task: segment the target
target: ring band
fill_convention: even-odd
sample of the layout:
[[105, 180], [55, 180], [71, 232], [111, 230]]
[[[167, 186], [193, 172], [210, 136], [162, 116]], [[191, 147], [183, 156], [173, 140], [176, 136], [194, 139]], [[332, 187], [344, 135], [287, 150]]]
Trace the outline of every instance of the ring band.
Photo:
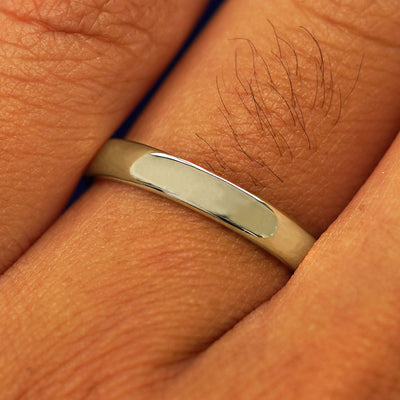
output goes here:
[[132, 141], [117, 139], [110, 139], [100, 150], [86, 171], [86, 176], [98, 176], [137, 186], [157, 193], [191, 208], [207, 216], [229, 228], [266, 250], [291, 268], [296, 269], [316, 241], [312, 236], [286, 215], [256, 196], [226, 180], [194, 164], [179, 158], [170, 155], [151, 147]]

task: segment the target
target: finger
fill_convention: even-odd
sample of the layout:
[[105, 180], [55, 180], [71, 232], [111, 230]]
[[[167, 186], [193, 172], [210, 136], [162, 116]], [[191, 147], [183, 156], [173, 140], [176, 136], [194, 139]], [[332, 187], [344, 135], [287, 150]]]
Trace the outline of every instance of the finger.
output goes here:
[[[266, 199], [297, 219], [311, 232], [318, 234], [333, 220], [362, 183], [393, 138], [398, 116], [397, 43], [387, 24], [394, 23], [395, 11], [384, 8], [366, 13], [362, 23], [376, 27], [373, 39], [362, 34], [363, 27], [357, 25], [358, 9], [351, 9], [326, 33], [326, 19], [294, 7], [292, 2], [258, 2], [256, 8], [243, 9], [243, 3], [234, 1], [227, 4], [166, 84], [132, 133], [134, 137], [212, 169]], [[2, 293], [10, 303], [2, 315], [17, 308], [16, 290], [29, 285], [26, 296], [32, 309], [48, 313], [46, 329], [27, 314], [18, 316], [18, 324], [32, 327], [34, 333], [29, 336], [30, 343], [44, 343], [19, 363], [35, 364], [41, 354], [41, 366], [35, 376], [19, 375], [16, 381], [34, 393], [46, 386], [54, 389], [64, 376], [85, 370], [71, 385], [78, 391], [94, 386], [101, 391], [117, 387], [120, 379], [124, 380], [124, 391], [168, 377], [187, 365], [183, 361], [200, 352], [281, 287], [289, 277], [287, 270], [253, 246], [202, 217], [162, 199], [122, 185], [103, 182], [95, 186], [2, 280]], [[266, 115], [272, 117], [281, 153], [272, 136], [258, 127], [261, 103]], [[242, 36], [253, 38], [257, 52], [246, 42], [230, 40]], [[253, 65], [252, 49], [264, 58], [274, 85], [261, 58]], [[16, 368], [10, 367], [6, 383], [15, 378]], [[21, 334], [17, 346], [23, 346], [29, 338]], [[43, 340], [57, 328], [57, 339]], [[259, 94], [254, 75], [265, 94]], [[9, 336], [18, 328], [8, 325]], [[298, 65], [296, 82], [296, 53], [283, 40], [296, 50]], [[89, 336], [93, 341], [89, 346], [83, 346]], [[326, 62], [322, 69], [320, 48]], [[377, 24], [377, 18], [384, 18], [385, 24]], [[342, 29], [347, 24], [358, 29]], [[282, 57], [277, 44], [277, 36], [281, 47]], [[48, 304], [57, 304], [51, 311]]]
[[[213, 346], [174, 388], [174, 399], [187, 398], [189, 392], [191, 399], [204, 398], [216, 399], [236, 397], [246, 399], [260, 398], [267, 399], [278, 398], [319, 399], [323, 398], [398, 399], [400, 394], [400, 347], [398, 341], [400, 326], [399, 308], [400, 298], [400, 135], [367, 182], [339, 218], [322, 237], [285, 289], [280, 292], [272, 302], [262, 307], [238, 326], [234, 333]], [[235, 382], [234, 387], [228, 387], [222, 382]]]
[[2, 104], [0, 115], [1, 123], [0, 142], [0, 272], [13, 262], [58, 214], [68, 198], [84, 167], [99, 146], [118, 126], [165, 67], [185, 37], [206, 1], [135, 2], [130, 0], [104, 1], [31, 1], [2, 1], [0, 8], [0, 21], [3, 28], [0, 33], [0, 100]]

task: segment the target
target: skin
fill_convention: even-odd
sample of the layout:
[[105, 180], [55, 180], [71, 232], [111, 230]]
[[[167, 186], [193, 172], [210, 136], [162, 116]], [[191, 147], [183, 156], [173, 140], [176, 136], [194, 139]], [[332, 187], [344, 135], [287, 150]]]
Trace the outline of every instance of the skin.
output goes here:
[[[228, 1], [218, 12], [179, 63], [130, 132], [129, 137], [198, 163], [264, 198], [294, 218], [316, 236], [322, 235], [293, 277], [285, 266], [233, 233], [183, 207], [149, 193], [120, 184], [99, 180], [78, 202], [49, 227], [83, 169], [99, 147], [146, 90], [184, 38], [204, 2], [154, 2], [154, 8], [137, 2], [133, 13], [120, 12], [130, 1], [95, 2], [99, 14], [94, 21], [84, 19], [87, 12], [41, 0], [33, 11], [18, 7], [18, 2], [6, 2], [1, 14], [7, 29], [2, 30], [7, 72], [20, 56], [24, 59], [12, 78], [2, 73], [3, 109], [1, 203], [1, 265], [5, 271], [0, 280], [0, 391], [2, 399], [301, 399], [397, 399], [400, 395], [399, 361], [400, 231], [400, 143], [398, 139], [400, 94], [399, 41], [400, 12], [397, 1], [328, 2], [272, 1]], [[24, 37], [40, 38], [54, 44], [29, 55]], [[95, 57], [83, 62], [87, 45], [93, 55], [115, 50], [115, 58]], [[146, 40], [154, 35], [168, 44], [150, 47]], [[150, 15], [150, 24], [132, 31], [144, 17]], [[53, 73], [49, 77], [40, 72], [43, 65]], [[65, 57], [68, 48], [76, 68]], [[32, 241], [45, 230], [33, 246]]]
[[74, 1], [41, 0], [37, 1], [1, 1], [0, 10], [1, 33], [0, 94], [3, 103], [0, 114], [2, 125], [0, 136], [2, 152], [0, 164], [2, 182], [17, 182], [12, 185], [3, 183], [0, 201], [0, 273], [10, 266], [37, 238], [61, 211], [90, 158], [130, 112], [166, 66], [185, 38], [206, 2], [202, 0], [191, 1], [189, 6], [185, 0], [164, 1], [161, 8], [156, 1]]

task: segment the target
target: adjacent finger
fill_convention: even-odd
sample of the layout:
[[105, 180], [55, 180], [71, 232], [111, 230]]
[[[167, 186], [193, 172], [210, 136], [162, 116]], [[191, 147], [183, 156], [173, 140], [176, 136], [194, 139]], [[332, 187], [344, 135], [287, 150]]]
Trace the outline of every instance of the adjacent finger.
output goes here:
[[1, 104], [0, 163], [0, 272], [13, 262], [38, 236], [61, 210], [88, 161], [106, 137], [110, 136], [165, 67], [189, 31], [207, 0], [157, 2], [124, 0], [108, 1], [52, 1], [30, 2], [20, 0], [0, 2], [0, 21], [2, 28], [0, 35], [0, 100]]
[[[214, 345], [185, 375], [178, 384], [174, 382], [174, 399], [196, 398], [222, 399], [236, 397], [243, 399], [266, 399], [285, 398], [310, 399], [398, 399], [400, 394], [400, 348], [398, 340], [400, 329], [399, 305], [400, 297], [400, 135], [367, 182], [339, 218], [322, 237], [306, 260], [286, 287], [271, 301], [240, 323], [233, 333]], [[223, 382], [236, 382], [233, 388]]]
[[[293, 7], [293, 2], [256, 2], [257, 8], [244, 9], [242, 2], [232, 1], [226, 5], [165, 85], [133, 132], [134, 137], [205, 166], [260, 195], [297, 219], [314, 234], [322, 232], [346, 204], [393, 139], [398, 120], [397, 42], [388, 26], [394, 26], [396, 10], [383, 7], [366, 11], [363, 23], [374, 27], [374, 39], [363, 33], [364, 26], [358, 25], [358, 9], [351, 9], [326, 31], [326, 18]], [[5, 317], [21, 303], [17, 295], [22, 290], [32, 312], [18, 313], [17, 323], [6, 326], [10, 338], [20, 325], [32, 327], [30, 334], [21, 334], [16, 343], [23, 348], [27, 342], [37, 344], [24, 359], [7, 350], [10, 368], [5, 381], [28, 388], [30, 394], [55, 391], [67, 394], [63, 377], [72, 375], [71, 387], [79, 393], [94, 387], [99, 393], [112, 390], [147, 391], [152, 383], [170, 378], [243, 317], [278, 290], [288, 280], [289, 272], [274, 260], [237, 236], [188, 210], [152, 195], [116, 183], [100, 182], [4, 277], [1, 284], [2, 294], [9, 304], [3, 307]], [[34, 376], [24, 373], [15, 378], [18, 363], [38, 366]], [[251, 37], [251, 43], [238, 37]], [[38, 323], [42, 317], [48, 324]]]

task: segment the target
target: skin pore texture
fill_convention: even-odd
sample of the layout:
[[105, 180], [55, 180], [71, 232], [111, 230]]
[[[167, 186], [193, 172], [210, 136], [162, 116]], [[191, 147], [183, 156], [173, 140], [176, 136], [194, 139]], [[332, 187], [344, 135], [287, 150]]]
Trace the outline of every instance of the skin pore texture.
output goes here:
[[61, 211], [89, 160], [106, 139], [121, 123], [167, 65], [185, 38], [206, 2], [202, 0], [187, 1], [183, 0], [158, 1], [152, 0], [135, 1], [73, 0], [5, 0], [0, 3], [0, 51], [1, 141], [0, 174], [3, 183], [0, 196], [0, 273], [12, 264], [40, 235]]
[[[181, 60], [127, 136], [189, 160], [215, 172], [274, 204], [320, 239], [294, 275], [272, 257], [226, 229], [185, 208], [153, 194], [116, 183], [100, 180], [44, 233], [0, 278], [0, 392], [2, 400], [93, 399], [397, 399], [400, 394], [398, 335], [400, 331], [399, 292], [400, 147], [398, 138], [400, 93], [399, 64], [399, 12], [396, 1], [324, 2], [236, 0], [226, 2]], [[60, 175], [41, 172], [42, 191], [38, 191], [43, 209], [56, 210], [45, 190], [59, 184]], [[95, 146], [79, 157], [82, 169], [94, 154]], [[19, 196], [19, 207], [31, 208], [30, 196]], [[37, 2], [41, 22], [47, 1]], [[111, 134], [114, 126], [110, 123], [98, 143]], [[130, 3], [122, 0], [104, 3], [110, 7]], [[14, 215], [15, 227], [22, 226], [25, 220]], [[40, 165], [48, 171], [55, 169], [44, 159]], [[118, 98], [127, 111], [133, 102]], [[76, 21], [76, 15], [63, 12], [66, 20]], [[5, 183], [1, 193], [13, 200]], [[20, 165], [11, 177], [18, 183]], [[35, 161], [27, 153], [24, 163]], [[72, 110], [67, 125], [75, 118]], [[83, 75], [91, 83], [89, 71]]]

